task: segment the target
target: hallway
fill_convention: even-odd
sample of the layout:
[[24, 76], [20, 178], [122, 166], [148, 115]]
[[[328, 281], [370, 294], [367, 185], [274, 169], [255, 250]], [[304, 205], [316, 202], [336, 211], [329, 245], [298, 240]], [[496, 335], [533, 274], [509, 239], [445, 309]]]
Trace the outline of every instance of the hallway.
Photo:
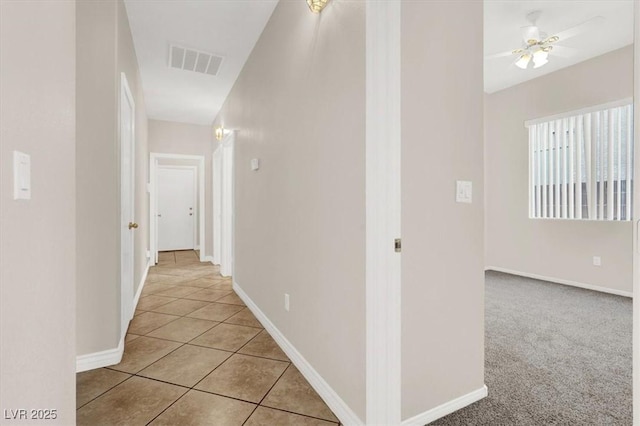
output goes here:
[[195, 251], [162, 252], [158, 265], [150, 269], [134, 318], [129, 326], [122, 362], [117, 365], [77, 374], [77, 425], [111, 424], [152, 425], [326, 425], [337, 424], [338, 420], [285, 355], [232, 289], [231, 279], [221, 277], [216, 266], [200, 262]]

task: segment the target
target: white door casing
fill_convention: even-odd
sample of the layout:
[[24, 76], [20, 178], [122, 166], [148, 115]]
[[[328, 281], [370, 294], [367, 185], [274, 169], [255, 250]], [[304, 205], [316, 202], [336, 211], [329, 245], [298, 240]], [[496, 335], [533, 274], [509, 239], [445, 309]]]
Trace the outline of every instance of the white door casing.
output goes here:
[[213, 192], [212, 196], [213, 202], [213, 264], [219, 265], [221, 261], [221, 257], [220, 253], [221, 249], [221, 213], [222, 191], [222, 147], [219, 145], [214, 151], [212, 160], [213, 184]]
[[134, 209], [135, 191], [135, 105], [125, 73], [121, 73], [119, 117], [120, 153], [120, 163], [121, 177], [120, 192], [121, 196], [120, 203], [121, 214], [120, 225], [120, 240], [121, 260], [120, 264], [121, 280], [121, 338], [125, 335], [129, 322], [133, 316], [134, 282], [134, 233], [135, 213]]
[[234, 218], [234, 182], [233, 178], [234, 172], [234, 148], [235, 132], [230, 132], [222, 142], [222, 174], [221, 185], [222, 189], [221, 194], [221, 244], [220, 273], [224, 276], [233, 276], [233, 250], [234, 244], [233, 240]]
[[165, 160], [193, 160], [193, 163], [197, 164], [197, 176], [198, 184], [197, 189], [198, 199], [197, 203], [198, 207], [197, 217], [198, 223], [198, 236], [197, 241], [200, 248], [200, 262], [205, 262], [206, 258], [205, 252], [206, 244], [205, 221], [206, 216], [205, 207], [205, 157], [198, 155], [172, 154], [158, 153], [150, 152], [149, 172], [150, 181], [148, 186], [150, 194], [149, 223], [150, 228], [149, 237], [149, 244], [152, 262], [158, 263], [158, 228], [157, 211], [158, 213], [157, 174], [161, 162]]
[[640, 425], [640, 296], [640, 251], [640, 185], [635, 184], [640, 178], [640, 149], [638, 149], [638, 141], [640, 141], [640, 90], [640, 44], [640, 3], [636, 0], [634, 4], [634, 101], [634, 141], [633, 214], [633, 243], [633, 328], [632, 361], [633, 387], [632, 391], [633, 399], [633, 425]]
[[158, 251], [196, 249], [196, 237], [197, 202], [197, 166], [159, 166], [157, 176], [157, 198], [158, 208], [157, 212], [158, 230]]

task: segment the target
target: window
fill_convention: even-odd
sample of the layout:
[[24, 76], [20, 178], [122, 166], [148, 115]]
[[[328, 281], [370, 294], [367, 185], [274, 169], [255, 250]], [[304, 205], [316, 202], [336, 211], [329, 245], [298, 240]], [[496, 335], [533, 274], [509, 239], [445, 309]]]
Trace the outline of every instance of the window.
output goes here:
[[633, 108], [631, 99], [615, 103], [533, 121], [525, 123], [529, 131], [529, 218], [609, 220], [631, 220], [633, 164]]

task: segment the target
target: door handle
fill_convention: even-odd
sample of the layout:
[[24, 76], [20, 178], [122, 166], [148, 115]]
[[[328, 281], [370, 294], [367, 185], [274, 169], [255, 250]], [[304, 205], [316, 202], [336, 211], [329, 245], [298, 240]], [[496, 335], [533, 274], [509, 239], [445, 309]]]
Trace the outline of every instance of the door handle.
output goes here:
[[129, 222], [128, 226], [129, 230], [133, 229], [137, 229], [139, 225], [137, 223], [133, 222]]

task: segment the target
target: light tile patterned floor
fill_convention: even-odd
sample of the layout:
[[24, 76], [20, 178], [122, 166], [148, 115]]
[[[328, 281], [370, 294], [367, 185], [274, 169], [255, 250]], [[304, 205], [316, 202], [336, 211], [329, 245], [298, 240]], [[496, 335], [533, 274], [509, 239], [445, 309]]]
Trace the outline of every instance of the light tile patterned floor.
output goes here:
[[231, 280], [220, 276], [218, 269], [209, 263], [200, 263], [195, 251], [161, 252], [158, 266], [151, 268], [126, 339], [123, 360], [117, 365], [77, 374], [77, 425], [209, 425], [224, 426], [293, 425], [308, 426], [337, 425], [337, 419], [232, 289]]

